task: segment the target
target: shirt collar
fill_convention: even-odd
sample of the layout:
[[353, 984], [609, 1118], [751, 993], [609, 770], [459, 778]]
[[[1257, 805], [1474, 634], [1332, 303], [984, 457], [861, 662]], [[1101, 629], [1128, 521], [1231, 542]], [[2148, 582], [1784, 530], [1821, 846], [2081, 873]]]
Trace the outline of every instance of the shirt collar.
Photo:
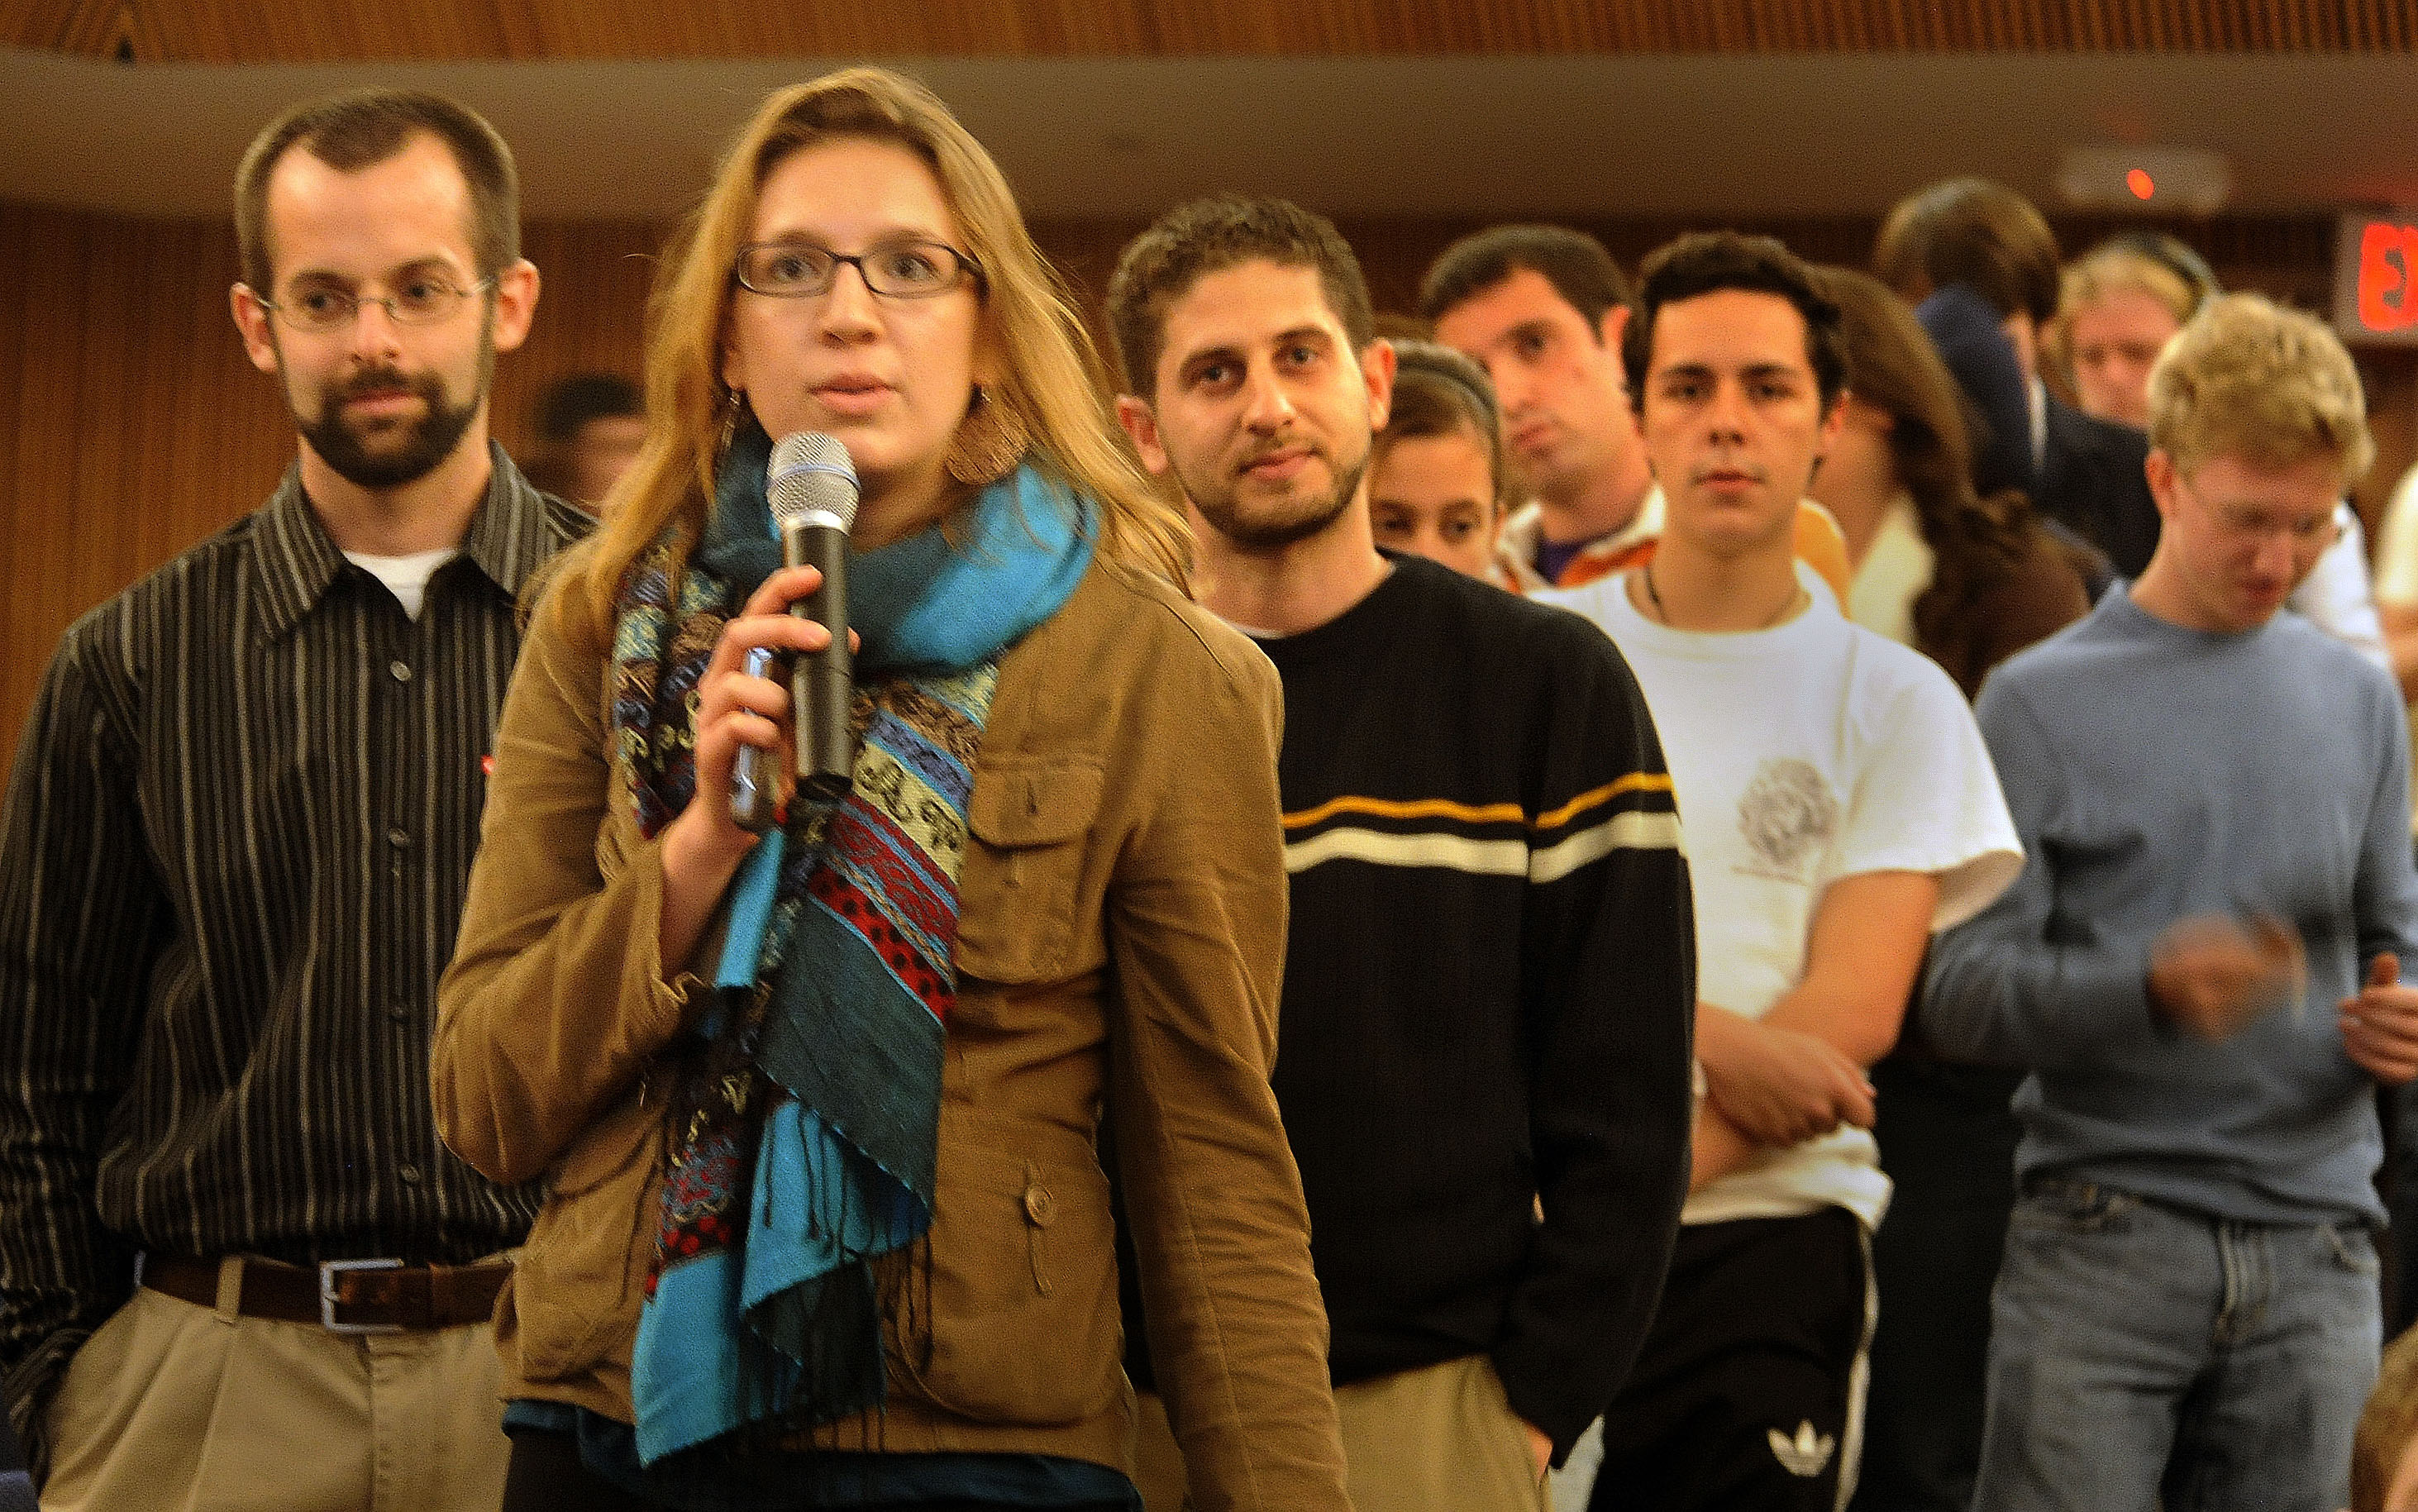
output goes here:
[[[1508, 579], [1515, 591], [1525, 593], [1557, 587], [1538, 571], [1536, 564], [1542, 542], [1541, 505], [1533, 498], [1509, 515], [1497, 536], [1495, 565], [1500, 574]], [[1652, 484], [1628, 525], [1580, 545], [1577, 557], [1584, 558], [1616, 557], [1634, 549], [1642, 542], [1660, 539], [1668, 505], [1660, 483]]]
[[[260, 513], [254, 534], [253, 576], [263, 604], [263, 630], [272, 638], [287, 633], [315, 606], [346, 563], [302, 488], [298, 461]], [[542, 496], [524, 478], [497, 443], [490, 441], [491, 476], [486, 496], [471, 519], [461, 550], [510, 600], [554, 545]]]

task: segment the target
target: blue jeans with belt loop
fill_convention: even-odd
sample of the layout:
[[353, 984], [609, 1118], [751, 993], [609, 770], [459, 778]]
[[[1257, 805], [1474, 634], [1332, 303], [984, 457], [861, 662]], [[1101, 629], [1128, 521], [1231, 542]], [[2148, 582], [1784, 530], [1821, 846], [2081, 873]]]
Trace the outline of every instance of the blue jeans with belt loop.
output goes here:
[[2169, 1207], [2088, 1182], [2035, 1177], [2016, 1204], [1994, 1298], [1986, 1425], [1974, 1512], [2332, 1512], [2348, 1504], [2352, 1433], [2378, 1370], [2381, 1329], [2375, 1248], [2363, 1224], [2269, 1225], [2235, 1221]]

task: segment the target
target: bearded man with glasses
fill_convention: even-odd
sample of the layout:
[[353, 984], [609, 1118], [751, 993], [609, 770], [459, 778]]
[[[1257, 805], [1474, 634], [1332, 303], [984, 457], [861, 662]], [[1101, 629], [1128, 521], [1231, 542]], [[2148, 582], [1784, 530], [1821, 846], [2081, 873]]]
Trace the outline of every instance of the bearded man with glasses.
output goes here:
[[494, 355], [523, 341], [538, 298], [538, 271], [518, 255], [516, 186], [509, 149], [475, 114], [435, 96], [371, 90], [297, 106], [260, 133], [237, 170], [235, 319], [252, 361], [280, 383], [298, 434], [298, 461], [262, 510], [161, 568], [66, 633], [29, 720], [0, 826], [0, 1385], [53, 1507], [493, 1508], [509, 1450], [497, 1424], [490, 1310], [539, 1194], [484, 1181], [442, 1148], [432, 1123], [426, 1062], [436, 988], [460, 918], [496, 719], [520, 643], [513, 603], [540, 562], [588, 529], [587, 516], [533, 490], [486, 435]]

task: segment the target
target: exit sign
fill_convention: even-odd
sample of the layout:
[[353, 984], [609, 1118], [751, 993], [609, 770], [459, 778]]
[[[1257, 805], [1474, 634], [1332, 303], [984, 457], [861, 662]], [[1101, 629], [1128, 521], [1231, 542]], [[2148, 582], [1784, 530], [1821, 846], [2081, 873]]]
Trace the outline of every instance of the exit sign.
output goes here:
[[2348, 342], [2418, 345], [2418, 209], [2378, 214], [2345, 214], [2339, 221], [2335, 267], [2334, 320], [2337, 330]]

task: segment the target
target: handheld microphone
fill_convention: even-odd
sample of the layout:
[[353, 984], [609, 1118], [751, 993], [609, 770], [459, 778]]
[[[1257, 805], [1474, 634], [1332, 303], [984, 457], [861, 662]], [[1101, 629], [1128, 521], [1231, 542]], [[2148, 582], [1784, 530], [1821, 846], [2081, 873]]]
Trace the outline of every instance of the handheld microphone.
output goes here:
[[[852, 689], [846, 581], [848, 538], [860, 500], [852, 461], [839, 440], [822, 433], [797, 433], [784, 436], [774, 447], [768, 471], [768, 504], [787, 566], [813, 565], [822, 573], [820, 587], [790, 605], [791, 615], [821, 622], [831, 633], [831, 643], [823, 651], [797, 655], [790, 669], [797, 791], [808, 799], [829, 802], [844, 795], [851, 784], [854, 753], [849, 722]], [[734, 774], [733, 818], [741, 827], [760, 832], [773, 825], [777, 795], [764, 750], [751, 746], [742, 749]], [[760, 650], [750, 654], [749, 672], [761, 676], [772, 659]]]

